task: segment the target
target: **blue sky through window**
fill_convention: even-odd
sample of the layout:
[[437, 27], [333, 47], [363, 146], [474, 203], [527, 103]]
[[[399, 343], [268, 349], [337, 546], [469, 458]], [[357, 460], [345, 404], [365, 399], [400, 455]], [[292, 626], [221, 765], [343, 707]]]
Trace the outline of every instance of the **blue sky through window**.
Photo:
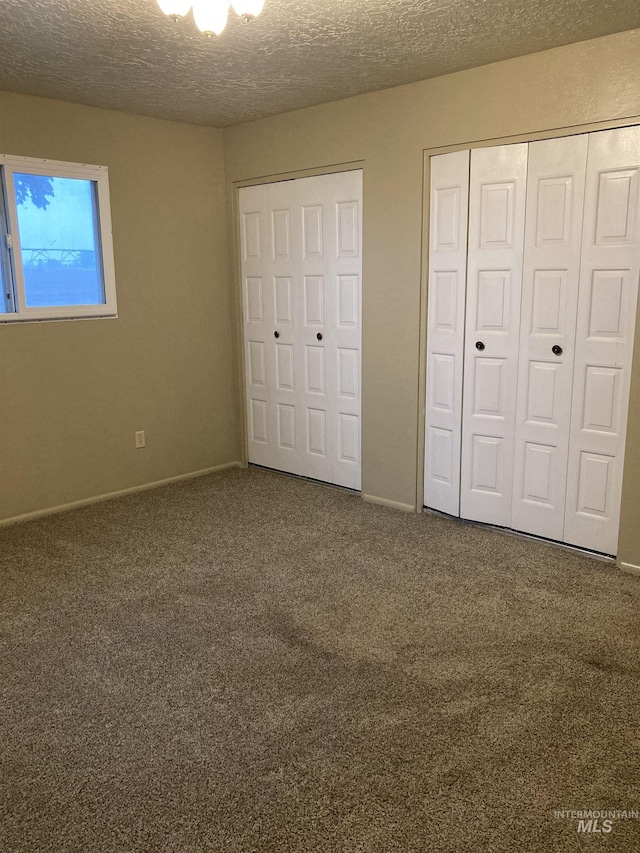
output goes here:
[[27, 307], [104, 304], [105, 297], [100, 255], [94, 181], [73, 178], [46, 177], [15, 172], [14, 177], [16, 192], [17, 210]]

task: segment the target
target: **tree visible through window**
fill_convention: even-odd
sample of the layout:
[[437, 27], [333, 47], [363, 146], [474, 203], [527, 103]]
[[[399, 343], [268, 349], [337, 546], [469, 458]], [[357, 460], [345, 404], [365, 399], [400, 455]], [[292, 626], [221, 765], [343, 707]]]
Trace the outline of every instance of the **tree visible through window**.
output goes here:
[[53, 179], [50, 177], [34, 175], [24, 175], [14, 174], [14, 181], [16, 197], [16, 204], [21, 205], [30, 201], [37, 208], [44, 209], [48, 206], [49, 200], [54, 194], [53, 183]]

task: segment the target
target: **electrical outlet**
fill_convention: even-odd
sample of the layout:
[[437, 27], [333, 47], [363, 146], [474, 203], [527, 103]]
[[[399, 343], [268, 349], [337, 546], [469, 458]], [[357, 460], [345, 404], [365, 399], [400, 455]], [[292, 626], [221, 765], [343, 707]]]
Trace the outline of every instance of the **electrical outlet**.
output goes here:
[[145, 432], [144, 430], [140, 430], [135, 432], [135, 445], [136, 449], [144, 448], [146, 447]]

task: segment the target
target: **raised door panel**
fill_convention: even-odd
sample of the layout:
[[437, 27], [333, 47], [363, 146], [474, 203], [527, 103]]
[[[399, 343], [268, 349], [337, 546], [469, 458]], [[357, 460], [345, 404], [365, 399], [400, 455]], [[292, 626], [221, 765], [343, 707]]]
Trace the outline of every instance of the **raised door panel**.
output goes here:
[[278, 422], [278, 443], [279, 449], [288, 452], [296, 450], [296, 407], [293, 405], [277, 404]]
[[577, 487], [577, 511], [582, 514], [591, 518], [592, 522], [597, 519], [601, 523], [611, 523], [613, 511], [612, 503], [613, 495], [613, 482], [615, 478], [616, 457], [608, 455], [582, 451], [579, 458], [578, 480]]
[[323, 255], [323, 205], [321, 204], [303, 205], [302, 210], [303, 234], [303, 251], [305, 259], [312, 258], [321, 258]]
[[252, 210], [242, 213], [242, 227], [241, 231], [243, 255], [245, 260], [260, 260], [262, 256], [261, 218], [263, 215], [263, 211], [257, 211]]
[[585, 373], [585, 385], [582, 430], [587, 431], [605, 432], [614, 435], [618, 435], [621, 429], [620, 416], [620, 410], [622, 398], [620, 394], [623, 375], [623, 368], [587, 365]]
[[337, 253], [339, 257], [346, 258], [358, 257], [359, 253], [359, 234], [358, 219], [359, 207], [358, 200], [355, 199], [351, 201], [338, 203], [336, 207], [337, 241]]
[[564, 534], [566, 542], [608, 554], [616, 555], [629, 393], [640, 261], [640, 239], [638, 213], [640, 202], [640, 127], [631, 127], [589, 134], [582, 254], [579, 289]]
[[533, 142], [529, 145], [526, 216], [513, 472], [512, 528], [557, 540], [563, 539], [565, 498], [577, 301], [587, 147], [587, 135]]
[[454, 356], [449, 353], [439, 353], [433, 352], [431, 360], [431, 369], [430, 382], [428, 388], [428, 404], [429, 408], [445, 415], [453, 414], [455, 403], [455, 370], [456, 364]]
[[465, 386], [463, 397], [460, 509], [461, 517], [503, 526], [511, 526], [511, 511], [515, 417], [526, 189], [527, 145], [518, 144], [471, 151], [464, 363]]
[[[517, 222], [514, 222], [515, 216], [514, 197], [516, 193], [517, 178], [504, 182], [488, 180], [481, 180], [479, 187], [479, 207], [476, 224], [478, 236], [478, 246], [482, 249], [511, 249], [513, 245], [514, 233], [517, 233]], [[472, 164], [476, 164], [480, 159], [484, 160], [484, 153], [478, 154], [474, 152], [472, 156]]]
[[436, 331], [451, 333], [455, 334], [458, 327], [458, 305], [460, 293], [459, 275], [457, 271], [445, 270], [434, 270], [431, 279], [432, 296], [431, 303], [431, 328]]
[[427, 345], [425, 454], [424, 477], [424, 505], [454, 515], [459, 515], [464, 326], [469, 175], [469, 151], [463, 151], [431, 157], [430, 210], [429, 296]]
[[[461, 250], [466, 251], [466, 214], [468, 187], [468, 152], [459, 152], [451, 155], [440, 155], [431, 159], [431, 211], [432, 231], [431, 252], [455, 253]], [[447, 181], [451, 182], [453, 186], [444, 186]], [[465, 237], [463, 246], [461, 239], [463, 232]]]
[[338, 348], [338, 396], [352, 400], [358, 400], [360, 392], [359, 387], [360, 378], [359, 351], [356, 349]]
[[275, 276], [274, 281], [275, 309], [274, 308], [275, 321], [275, 325], [279, 327], [285, 324], [289, 326], [293, 324], [294, 311], [293, 304], [293, 282], [291, 276]]
[[476, 332], [483, 332], [488, 331], [509, 334], [510, 308], [511, 295], [513, 291], [511, 270], [479, 270], [477, 277], [476, 320]]
[[295, 391], [294, 354], [294, 348], [292, 344], [277, 343], [276, 346], [276, 386], [279, 391]]
[[248, 380], [250, 385], [266, 387], [265, 347], [263, 341], [254, 341], [248, 340]]
[[[566, 337], [566, 317], [568, 296], [569, 274], [569, 269], [531, 269], [527, 266], [526, 270], [527, 276], [526, 283], [527, 291], [526, 295], [531, 298], [530, 321], [521, 330], [522, 335], [537, 337], [541, 336]], [[571, 320], [573, 329], [575, 325], [575, 296], [570, 305], [573, 309]], [[526, 304], [525, 314], [528, 320], [529, 305]], [[576, 287], [574, 282], [573, 287], [575, 292]]]
[[527, 387], [523, 391], [523, 396], [526, 401], [525, 416], [525, 421], [535, 425], [539, 424], [561, 428], [561, 409], [562, 400], [558, 392], [560, 385], [559, 376], [561, 367], [557, 364], [529, 360], [528, 365]]
[[306, 450], [310, 454], [324, 458], [326, 457], [327, 438], [326, 423], [326, 411], [322, 409], [307, 408], [307, 443]]
[[503, 358], [483, 358], [475, 358], [473, 365], [475, 373], [474, 381], [471, 391], [471, 411], [473, 415], [494, 419], [503, 422], [508, 415], [509, 400], [507, 394], [507, 360]]
[[505, 440], [501, 437], [482, 435], [471, 435], [471, 489], [481, 494], [501, 497], [504, 489], [504, 450]]
[[359, 309], [359, 275], [337, 275], [337, 282], [338, 293], [337, 302], [337, 326], [341, 329], [351, 331], [358, 331], [359, 327], [360, 307]]
[[304, 276], [304, 324], [306, 327], [313, 326], [323, 326], [325, 321], [324, 314], [324, 277], [316, 275], [314, 276]]
[[635, 241], [638, 203], [638, 167], [627, 169], [603, 169], [598, 172], [598, 182], [596, 206], [595, 239], [594, 244], [601, 247], [610, 246], [627, 246]]
[[535, 443], [527, 442], [525, 446], [524, 459], [523, 496], [527, 501], [549, 508], [554, 507], [551, 501], [552, 471], [553, 467], [556, 463], [557, 447]]
[[360, 428], [359, 417], [355, 415], [339, 414], [338, 420], [339, 426], [338, 455], [341, 462], [356, 466], [360, 464], [360, 453], [359, 449], [360, 441]]
[[588, 314], [588, 338], [590, 342], [626, 340], [628, 333], [628, 326], [634, 322], [634, 317], [628, 314], [628, 304], [632, 289], [629, 282], [630, 269], [601, 270], [595, 268], [591, 273]]
[[249, 424], [250, 440], [263, 445], [268, 445], [269, 436], [267, 424], [267, 404], [265, 400], [255, 399], [249, 399]]
[[323, 347], [319, 346], [305, 346], [305, 352], [306, 374], [306, 389], [307, 393], [317, 395], [323, 395], [326, 393], [325, 372], [325, 351]]
[[[530, 155], [533, 159], [533, 169], [529, 163], [530, 188], [535, 196], [536, 215], [535, 224], [529, 220], [535, 229], [534, 243], [536, 247], [569, 247], [575, 232], [572, 227], [574, 198], [576, 189], [576, 175], [580, 181], [583, 150], [586, 156], [586, 146], [581, 138], [571, 137], [567, 140], [547, 140], [540, 146], [530, 147]], [[570, 168], [571, 174], [552, 174], [543, 178], [537, 170], [539, 159], [543, 158], [548, 164], [552, 159], [556, 162], [559, 157], [570, 157], [571, 163]], [[569, 159], [560, 166], [566, 168]]]
[[258, 323], [260, 324], [264, 322], [264, 287], [262, 277], [256, 276], [247, 276], [244, 280], [244, 297], [245, 319], [247, 323]]
[[272, 227], [272, 248], [274, 260], [280, 258], [289, 259], [291, 256], [291, 210], [288, 208], [271, 211]]

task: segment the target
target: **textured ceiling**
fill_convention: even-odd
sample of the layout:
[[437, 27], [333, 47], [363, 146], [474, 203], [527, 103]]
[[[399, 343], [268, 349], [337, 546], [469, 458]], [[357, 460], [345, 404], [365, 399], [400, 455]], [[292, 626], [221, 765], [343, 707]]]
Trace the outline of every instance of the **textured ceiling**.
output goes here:
[[267, 0], [261, 17], [245, 25], [233, 13], [222, 36], [208, 40], [197, 31], [190, 16], [175, 24], [161, 13], [155, 0], [0, 0], [0, 88], [194, 123], [224, 126], [426, 78], [640, 26], [639, 0]]

